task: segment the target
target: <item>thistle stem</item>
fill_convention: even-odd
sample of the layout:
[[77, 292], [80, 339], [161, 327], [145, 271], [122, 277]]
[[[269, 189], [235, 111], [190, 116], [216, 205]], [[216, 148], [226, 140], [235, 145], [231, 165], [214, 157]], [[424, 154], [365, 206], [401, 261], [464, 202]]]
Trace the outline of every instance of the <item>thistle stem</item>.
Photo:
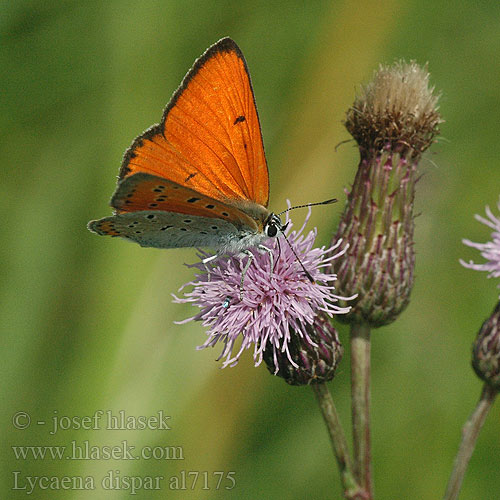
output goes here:
[[337, 411], [330, 393], [325, 383], [311, 385], [315, 394], [327, 428], [340, 472], [341, 480], [344, 490], [344, 498], [352, 500], [364, 499], [364, 497], [353, 475], [351, 459], [349, 452], [346, 438]]
[[351, 394], [354, 456], [354, 472], [356, 479], [365, 492], [367, 500], [373, 499], [373, 492], [371, 462], [370, 423], [370, 325], [354, 323], [351, 327], [350, 335], [351, 343]]
[[496, 389], [487, 384], [485, 384], [478, 402], [475, 409], [465, 424], [462, 430], [462, 440], [456, 456], [453, 468], [443, 500], [454, 500], [458, 498], [463, 479], [470, 459], [474, 450], [479, 433], [484, 423], [490, 409], [498, 392]]

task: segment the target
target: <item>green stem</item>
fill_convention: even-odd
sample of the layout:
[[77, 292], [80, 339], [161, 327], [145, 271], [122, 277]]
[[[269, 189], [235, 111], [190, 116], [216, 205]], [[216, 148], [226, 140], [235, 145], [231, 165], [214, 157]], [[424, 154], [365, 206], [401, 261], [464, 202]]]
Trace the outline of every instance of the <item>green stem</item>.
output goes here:
[[339, 467], [341, 479], [344, 490], [344, 498], [352, 500], [355, 500], [364, 498], [352, 472], [352, 466], [346, 439], [337, 411], [330, 393], [325, 383], [311, 385], [315, 394], [325, 422], [330, 438], [333, 450]]
[[475, 409], [462, 429], [462, 440], [457, 454], [455, 460], [453, 468], [443, 500], [457, 500], [464, 476], [470, 459], [474, 450], [478, 436], [490, 409], [498, 392], [497, 390], [485, 383], [482, 391], [481, 396]]
[[363, 324], [352, 324], [350, 333], [351, 343], [351, 379], [352, 413], [354, 455], [354, 474], [359, 484], [365, 491], [366, 499], [373, 500], [373, 491], [371, 463], [370, 424], [370, 326]]

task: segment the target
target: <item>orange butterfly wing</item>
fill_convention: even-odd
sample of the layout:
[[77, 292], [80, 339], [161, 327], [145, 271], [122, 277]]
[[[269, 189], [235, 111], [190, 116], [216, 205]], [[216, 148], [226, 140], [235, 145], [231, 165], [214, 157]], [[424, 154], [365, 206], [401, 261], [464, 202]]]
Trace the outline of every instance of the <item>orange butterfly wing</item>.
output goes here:
[[[257, 111], [247, 65], [241, 52], [235, 42], [228, 38], [224, 38], [209, 48], [195, 63], [184, 79], [167, 106], [160, 124], [153, 126], [136, 139], [125, 154], [119, 175], [120, 179], [142, 172], [167, 179], [213, 199], [235, 204], [249, 202], [254, 210], [256, 204], [267, 208], [269, 193], [269, 179]], [[176, 207], [165, 201], [161, 209], [175, 211]], [[151, 210], [148, 206], [140, 206], [136, 204], [132, 210]], [[113, 205], [121, 210], [130, 211], [133, 207]]]
[[223, 202], [201, 194], [196, 191], [163, 178], [144, 173], [136, 173], [120, 181], [111, 201], [111, 205], [116, 209], [117, 213], [144, 211], [166, 211], [195, 216], [222, 219], [230, 222], [237, 228], [246, 228], [259, 233], [263, 230], [262, 222], [268, 215], [268, 211], [264, 208], [249, 202], [239, 202], [229, 205]]

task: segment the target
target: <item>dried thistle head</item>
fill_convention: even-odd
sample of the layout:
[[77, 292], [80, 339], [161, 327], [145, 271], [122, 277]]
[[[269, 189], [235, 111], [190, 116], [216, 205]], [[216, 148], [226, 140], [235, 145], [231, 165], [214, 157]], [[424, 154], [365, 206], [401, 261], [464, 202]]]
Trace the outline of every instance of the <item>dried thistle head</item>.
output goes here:
[[400, 144], [408, 145], [417, 153], [421, 153], [430, 146], [434, 138], [439, 132], [439, 125], [442, 121], [438, 111], [438, 104], [439, 95], [434, 95], [434, 87], [430, 87], [427, 66], [422, 67], [414, 62], [408, 63], [400, 61], [390, 66], [380, 65], [371, 82], [362, 88], [353, 105], [348, 111], [345, 122], [346, 128], [361, 147], [368, 148], [381, 149], [390, 144], [392, 148]]

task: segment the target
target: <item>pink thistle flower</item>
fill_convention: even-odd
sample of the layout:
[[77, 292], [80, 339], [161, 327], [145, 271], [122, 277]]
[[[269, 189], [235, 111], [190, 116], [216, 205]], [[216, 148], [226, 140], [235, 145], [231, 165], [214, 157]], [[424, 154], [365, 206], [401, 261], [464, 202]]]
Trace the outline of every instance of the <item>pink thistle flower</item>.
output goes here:
[[[492, 236], [492, 241], [484, 243], [476, 243], [466, 239], [462, 240], [465, 245], [478, 249], [487, 262], [482, 264], [476, 264], [472, 261], [466, 262], [460, 259], [460, 263], [465, 267], [476, 270], [489, 272], [488, 277], [500, 277], [500, 217], [494, 216], [488, 205], [485, 210], [487, 217], [487, 219], [479, 215], [475, 215], [475, 219], [493, 229]], [[500, 197], [497, 206], [500, 212]]]
[[[207, 264], [199, 263], [192, 265], [200, 271], [193, 281], [181, 287], [180, 291], [189, 285], [194, 288], [179, 298], [174, 295], [174, 303], [191, 303], [201, 309], [196, 315], [181, 322], [201, 321], [207, 329], [207, 341], [197, 349], [215, 346], [219, 341], [225, 345], [218, 359], [224, 358], [223, 367], [236, 365], [243, 351], [252, 347], [256, 367], [262, 362], [264, 350], [272, 347], [274, 360], [277, 352], [285, 352], [292, 366], [297, 366], [290, 356], [289, 347], [291, 335], [297, 335], [315, 345], [305, 328], [313, 324], [318, 313], [322, 312], [331, 317], [335, 314], [349, 313], [350, 307], [339, 307], [336, 302], [350, 299], [334, 295], [336, 275], [329, 273], [331, 261], [343, 255], [347, 248], [338, 251], [341, 241], [329, 248], [312, 248], [318, 232], [314, 229], [304, 236], [304, 230], [310, 216], [310, 210], [303, 225], [298, 231], [290, 231], [291, 223], [286, 230], [288, 239], [315, 282], [310, 282], [283, 236], [267, 240], [264, 244], [273, 254], [274, 268], [272, 273], [270, 254], [254, 248], [249, 250], [254, 257], [245, 275], [241, 300], [241, 276], [249, 255], [223, 255]], [[210, 255], [200, 251], [201, 259]]]

